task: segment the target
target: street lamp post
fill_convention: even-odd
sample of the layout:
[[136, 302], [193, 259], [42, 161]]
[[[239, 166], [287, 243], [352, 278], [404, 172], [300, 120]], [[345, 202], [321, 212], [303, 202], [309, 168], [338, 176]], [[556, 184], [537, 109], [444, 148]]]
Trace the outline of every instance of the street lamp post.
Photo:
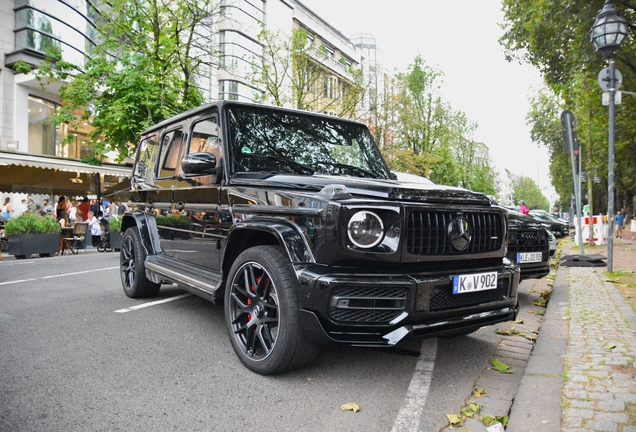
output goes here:
[[591, 42], [597, 51], [609, 60], [609, 111], [608, 186], [608, 210], [609, 214], [608, 227], [608, 272], [613, 272], [614, 200], [614, 139], [615, 97], [617, 86], [615, 60], [613, 58], [613, 54], [620, 46], [627, 34], [627, 23], [615, 10], [610, 0], [606, 0], [602, 10], [598, 14], [590, 32]]

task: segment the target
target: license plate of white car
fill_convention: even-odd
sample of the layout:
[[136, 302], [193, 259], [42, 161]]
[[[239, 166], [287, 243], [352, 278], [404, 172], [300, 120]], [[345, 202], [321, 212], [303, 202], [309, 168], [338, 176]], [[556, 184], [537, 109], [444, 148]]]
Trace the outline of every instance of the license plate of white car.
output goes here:
[[486, 273], [482, 273], [459, 275], [454, 276], [453, 283], [453, 294], [460, 294], [493, 289], [497, 289], [497, 272], [490, 272]]
[[526, 263], [541, 262], [542, 260], [542, 253], [540, 252], [527, 252], [523, 253], [518, 253], [517, 256], [517, 264]]

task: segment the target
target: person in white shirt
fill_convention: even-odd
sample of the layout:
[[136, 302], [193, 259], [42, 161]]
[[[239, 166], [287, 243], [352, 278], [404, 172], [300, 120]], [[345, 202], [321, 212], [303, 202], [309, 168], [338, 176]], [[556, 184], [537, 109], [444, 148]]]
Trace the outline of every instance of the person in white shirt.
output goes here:
[[92, 239], [92, 245], [95, 246], [99, 243], [101, 235], [103, 234], [99, 220], [95, 216], [93, 211], [89, 211], [87, 219]]

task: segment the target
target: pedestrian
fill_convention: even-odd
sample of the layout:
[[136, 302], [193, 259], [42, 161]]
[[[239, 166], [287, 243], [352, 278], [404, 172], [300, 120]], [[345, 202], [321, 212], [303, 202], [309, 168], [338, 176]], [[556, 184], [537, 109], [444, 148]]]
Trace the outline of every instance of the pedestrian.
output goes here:
[[92, 240], [92, 246], [96, 247], [100, 240], [103, 233], [101, 228], [100, 221], [96, 218], [94, 213], [92, 211], [88, 211], [86, 222], [87, 220], [91, 234]]
[[65, 196], [61, 196], [58, 198], [58, 202], [56, 208], [56, 219], [59, 220], [64, 217], [65, 217], [66, 211], [66, 201]]
[[520, 205], [520, 212], [525, 215], [527, 215], [529, 214], [529, 210], [527, 206], [525, 204], [524, 200], [521, 200], [519, 201]]
[[70, 224], [74, 224], [77, 217], [77, 212], [78, 210], [76, 206], [74, 201], [71, 201], [71, 205], [69, 210], [68, 213], [69, 221], [72, 223]]
[[88, 212], [90, 211], [90, 206], [89, 201], [87, 197], [84, 197], [82, 201], [78, 206], [78, 216], [83, 220], [87, 220], [88, 216]]
[[636, 214], [634, 214], [632, 219], [631, 222], [630, 228], [631, 234], [632, 235], [631, 239], [636, 239]]
[[622, 233], [624, 226], [625, 220], [625, 216], [623, 212], [623, 208], [619, 209], [615, 217], [616, 231], [616, 238], [622, 238]]
[[53, 213], [53, 208], [50, 204], [48, 199], [44, 199], [43, 201], [42, 212], [45, 215], [52, 215]]
[[2, 212], [1, 214], [5, 221], [9, 220], [12, 216], [14, 210], [13, 209], [10, 202], [11, 198], [10, 197], [6, 197], [2, 208]]

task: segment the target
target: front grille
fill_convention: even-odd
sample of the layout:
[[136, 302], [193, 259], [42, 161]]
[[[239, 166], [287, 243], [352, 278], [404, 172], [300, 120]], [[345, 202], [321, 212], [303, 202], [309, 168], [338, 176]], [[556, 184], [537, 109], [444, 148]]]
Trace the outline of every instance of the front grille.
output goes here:
[[458, 216], [458, 212], [426, 211], [414, 211], [408, 214], [406, 239], [407, 251], [414, 255], [439, 255], [472, 254], [496, 251], [501, 248], [503, 235], [503, 225], [501, 215], [494, 213], [460, 213], [468, 221], [471, 231], [471, 239], [466, 249], [461, 251], [454, 249], [450, 242], [448, 232], [450, 222]]
[[404, 312], [406, 306], [407, 290], [399, 288], [375, 288], [343, 287], [336, 289], [332, 292], [329, 307], [329, 316], [335, 321], [351, 323], [365, 323], [388, 324]]
[[542, 252], [542, 261], [546, 261], [549, 257], [549, 240], [547, 237], [547, 233], [543, 230], [515, 231], [511, 230], [509, 233], [508, 248], [508, 257], [516, 262], [517, 253], [530, 252]]
[[500, 279], [497, 284], [497, 288], [492, 290], [479, 291], [460, 294], [453, 294], [452, 287], [450, 284], [442, 287], [435, 287], [429, 303], [429, 308], [430, 312], [441, 311], [461, 307], [467, 307], [495, 301], [505, 300], [509, 293], [509, 279]]

